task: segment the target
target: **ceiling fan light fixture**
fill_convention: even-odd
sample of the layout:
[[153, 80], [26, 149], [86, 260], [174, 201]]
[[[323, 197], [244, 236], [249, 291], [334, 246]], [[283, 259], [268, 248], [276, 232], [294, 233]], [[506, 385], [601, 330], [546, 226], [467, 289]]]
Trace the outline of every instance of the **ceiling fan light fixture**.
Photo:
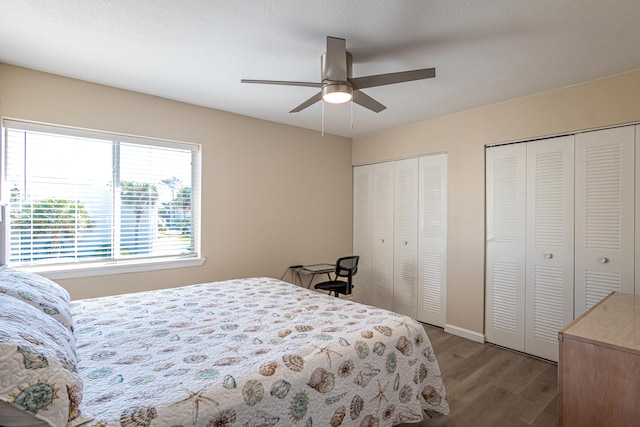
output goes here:
[[343, 83], [330, 83], [322, 87], [322, 96], [323, 100], [329, 103], [336, 104], [346, 103], [352, 99], [353, 90], [351, 86]]

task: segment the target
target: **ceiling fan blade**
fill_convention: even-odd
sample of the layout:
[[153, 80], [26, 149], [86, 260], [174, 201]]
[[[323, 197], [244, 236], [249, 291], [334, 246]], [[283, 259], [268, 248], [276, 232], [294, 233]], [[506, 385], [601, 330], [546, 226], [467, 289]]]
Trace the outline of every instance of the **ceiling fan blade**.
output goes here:
[[378, 113], [387, 108], [385, 106], [369, 96], [362, 92], [358, 90], [353, 90], [353, 102], [354, 102], [368, 109]]
[[322, 88], [322, 83], [307, 82], [287, 81], [258, 80], [242, 79], [240, 83], [250, 83], [263, 84], [278, 85], [299, 86]]
[[319, 92], [313, 96], [296, 107], [290, 111], [290, 113], [294, 113], [299, 112], [308, 107], [314, 104], [322, 99], [322, 94], [323, 93]]
[[411, 81], [431, 78], [435, 77], [435, 68], [430, 68], [426, 69], [420, 69], [416, 70], [392, 73], [360, 77], [349, 79], [354, 89], [360, 89], [372, 87], [399, 83]]
[[327, 45], [326, 56], [324, 57], [323, 80], [327, 80], [341, 82], [346, 82], [348, 77], [347, 63], [346, 41], [347, 40], [328, 36], [327, 39]]

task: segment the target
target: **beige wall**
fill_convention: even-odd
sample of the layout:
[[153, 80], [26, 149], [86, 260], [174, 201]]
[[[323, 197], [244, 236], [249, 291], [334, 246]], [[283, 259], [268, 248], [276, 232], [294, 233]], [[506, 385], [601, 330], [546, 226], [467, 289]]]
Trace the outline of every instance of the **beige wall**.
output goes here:
[[237, 277], [260, 276], [280, 277], [288, 265], [321, 262], [333, 262], [338, 256], [350, 254], [352, 246], [351, 140], [288, 126], [62, 77], [0, 63], [0, 117], [26, 120], [202, 144], [202, 255], [208, 259], [203, 266], [162, 271], [59, 280], [76, 299], [94, 296], [168, 287]]
[[321, 137], [319, 133], [53, 75], [0, 63], [0, 117], [28, 120], [203, 144], [202, 252], [208, 261], [201, 267], [75, 279], [58, 280], [77, 298], [174, 286], [229, 278], [262, 275], [280, 277], [287, 265], [331, 260], [352, 250], [351, 166], [438, 152], [447, 152], [449, 162], [447, 324], [482, 334], [484, 315], [484, 147], [489, 144], [530, 139], [588, 129], [640, 121], [640, 71], [630, 73], [418, 123], [391, 131], [354, 140], [332, 136]]
[[484, 146], [498, 143], [531, 139], [620, 124], [640, 122], [640, 70], [566, 88], [506, 102], [414, 124], [382, 133], [353, 140], [353, 164], [357, 165], [438, 152], [448, 152], [448, 241], [447, 324], [474, 332], [484, 333], [484, 225], [485, 220], [484, 187]]

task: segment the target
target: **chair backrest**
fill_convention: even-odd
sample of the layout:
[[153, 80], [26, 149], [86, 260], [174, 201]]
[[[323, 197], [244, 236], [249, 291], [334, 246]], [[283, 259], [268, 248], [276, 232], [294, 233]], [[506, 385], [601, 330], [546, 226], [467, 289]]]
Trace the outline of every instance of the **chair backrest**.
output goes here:
[[335, 272], [336, 276], [343, 277], [348, 277], [349, 282], [350, 284], [352, 276], [356, 274], [359, 260], [359, 256], [348, 256], [339, 258], [336, 263]]

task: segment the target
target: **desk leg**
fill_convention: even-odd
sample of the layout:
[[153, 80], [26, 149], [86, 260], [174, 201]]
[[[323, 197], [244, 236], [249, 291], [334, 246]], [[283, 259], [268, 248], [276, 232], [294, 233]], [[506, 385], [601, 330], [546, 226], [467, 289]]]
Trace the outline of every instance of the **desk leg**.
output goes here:
[[314, 276], [316, 275], [312, 274], [310, 275], [310, 279], [306, 287], [308, 289], [310, 289], [310, 285], [312, 284]]
[[[295, 278], [293, 278], [293, 281], [294, 285], [298, 285], [298, 281], [299, 282], [299, 286], [308, 288], [309, 289], [311, 284], [313, 280], [314, 275], [312, 273], [309, 283], [305, 286], [301, 275], [299, 270], [295, 270]], [[294, 274], [293, 272], [292, 275]]]
[[[296, 274], [297, 280], [300, 284], [300, 286], [303, 286], [303, 284], [301, 276], [299, 271], [296, 271]], [[294, 284], [297, 284], [295, 280], [294, 279]]]

